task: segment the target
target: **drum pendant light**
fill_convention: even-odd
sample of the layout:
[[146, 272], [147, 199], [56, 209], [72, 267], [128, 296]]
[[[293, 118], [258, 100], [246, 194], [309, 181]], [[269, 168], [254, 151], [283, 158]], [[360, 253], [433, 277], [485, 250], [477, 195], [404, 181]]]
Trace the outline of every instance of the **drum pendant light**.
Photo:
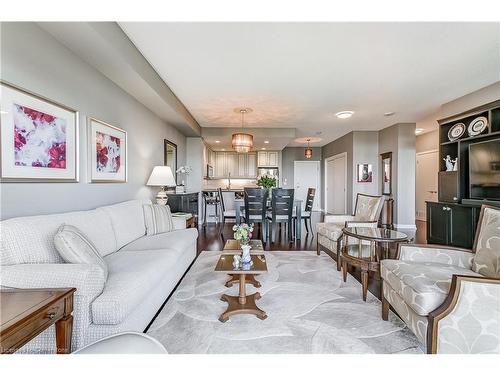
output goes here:
[[[253, 135], [246, 133], [242, 132], [234, 133], [232, 136], [232, 148], [238, 153], [248, 153], [253, 147]], [[249, 108], [236, 108], [234, 111], [241, 114], [241, 122], [242, 130], [244, 127], [244, 115], [253, 111]]]
[[309, 145], [310, 143], [310, 139], [308, 139], [307, 142], [307, 148], [305, 150], [304, 154], [306, 159], [310, 159], [312, 157], [313, 153], [313, 152]]

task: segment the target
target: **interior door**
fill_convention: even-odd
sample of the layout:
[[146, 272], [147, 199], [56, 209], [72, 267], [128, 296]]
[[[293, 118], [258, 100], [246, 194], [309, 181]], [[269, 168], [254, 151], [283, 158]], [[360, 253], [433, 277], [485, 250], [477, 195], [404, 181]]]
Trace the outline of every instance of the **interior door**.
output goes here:
[[294, 161], [294, 188], [295, 190], [294, 195], [296, 199], [300, 199], [303, 201], [302, 208], [304, 209], [307, 196], [307, 192], [309, 188], [316, 188], [316, 194], [313, 205], [313, 210], [320, 210], [319, 202], [320, 192], [320, 162], [316, 161]]
[[346, 155], [343, 155], [326, 161], [326, 203], [327, 213], [334, 214], [346, 214], [346, 167], [347, 169], [346, 160]]
[[426, 221], [426, 201], [437, 202], [438, 200], [438, 170], [439, 166], [437, 150], [423, 153], [416, 154], [416, 219]]

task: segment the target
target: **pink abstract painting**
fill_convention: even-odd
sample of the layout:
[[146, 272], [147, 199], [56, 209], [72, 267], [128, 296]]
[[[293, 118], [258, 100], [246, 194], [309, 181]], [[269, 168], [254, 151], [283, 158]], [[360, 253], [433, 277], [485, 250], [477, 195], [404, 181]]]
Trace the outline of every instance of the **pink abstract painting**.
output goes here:
[[14, 104], [14, 141], [15, 165], [20, 166], [26, 166], [48, 168], [66, 169], [66, 121], [62, 119], [49, 114], [38, 111], [25, 106]]
[[107, 134], [97, 131], [96, 134], [96, 148], [97, 156], [96, 169], [98, 172], [111, 173], [117, 173], [120, 168], [120, 157], [121, 151], [120, 142], [120, 138]]

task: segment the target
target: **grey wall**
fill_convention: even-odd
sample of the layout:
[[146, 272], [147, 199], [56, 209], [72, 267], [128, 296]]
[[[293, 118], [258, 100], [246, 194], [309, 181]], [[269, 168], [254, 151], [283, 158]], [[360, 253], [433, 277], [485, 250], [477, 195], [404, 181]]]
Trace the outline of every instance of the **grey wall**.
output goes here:
[[[347, 179], [348, 183], [347, 190], [347, 212], [348, 214], [352, 213], [353, 209], [352, 199], [348, 197], [352, 197], [353, 189], [352, 185], [353, 177], [353, 142], [354, 136], [352, 131], [342, 137], [322, 147], [322, 156], [324, 160], [332, 156], [346, 152], [347, 154]], [[322, 173], [321, 180], [323, 197], [324, 197], [325, 187], [325, 183], [324, 176], [325, 166], [323, 161], [321, 167]]]
[[416, 137], [416, 153], [434, 150], [438, 150], [439, 146], [439, 134], [438, 129], [434, 131], [430, 132], [420, 135]]
[[[353, 207], [355, 206], [356, 196], [359, 193], [363, 193], [373, 195], [377, 195], [379, 191], [379, 187], [380, 183], [378, 169], [379, 171], [379, 160], [378, 131], [355, 131], [353, 134], [353, 156], [352, 203]], [[357, 182], [357, 170], [358, 164], [372, 164], [372, 183], [367, 183]]]
[[[31, 23], [1, 23], [1, 78], [4, 80], [64, 104], [79, 111], [80, 131], [80, 183], [1, 183], [1, 219], [18, 216], [90, 209], [102, 205], [109, 204], [134, 198], [153, 198], [156, 191], [145, 186], [153, 165], [163, 165], [163, 139], [167, 138], [178, 145], [178, 165], [184, 165], [186, 139], [178, 130], [167, 124], [96, 70], [75, 55], [35, 24]], [[87, 184], [87, 117], [93, 117], [125, 129], [128, 133], [128, 169], [129, 177], [127, 183]]]

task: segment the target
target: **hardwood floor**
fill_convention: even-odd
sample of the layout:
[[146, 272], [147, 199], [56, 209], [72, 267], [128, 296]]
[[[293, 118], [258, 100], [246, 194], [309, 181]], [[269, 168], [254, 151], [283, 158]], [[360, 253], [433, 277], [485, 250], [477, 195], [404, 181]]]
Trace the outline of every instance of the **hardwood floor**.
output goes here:
[[[270, 251], [284, 250], [291, 251], [316, 251], [316, 223], [323, 221], [324, 214], [320, 212], [313, 212], [312, 219], [312, 228], [308, 234], [302, 222], [302, 238], [300, 241], [288, 242], [286, 231], [284, 225], [279, 234], [279, 239], [272, 243], [269, 242], [265, 243], [265, 250]], [[209, 223], [205, 227], [199, 226], [198, 248], [198, 254], [204, 251], [222, 251], [225, 240], [232, 238], [232, 228], [234, 222], [226, 223], [223, 229], [221, 224]], [[412, 231], [407, 233], [412, 238], [414, 238], [413, 242], [418, 243], [426, 243], [426, 226], [424, 221], [416, 221], [417, 232]], [[372, 276], [369, 282], [369, 289], [371, 293], [380, 298], [381, 283], [380, 279]], [[352, 275], [360, 282], [361, 278], [359, 270], [353, 268], [348, 272]], [[257, 227], [254, 233], [256, 238], [261, 238], [262, 234]], [[335, 255], [324, 248], [320, 249], [335, 259]], [[391, 252], [392, 257], [396, 252], [394, 248]]]

